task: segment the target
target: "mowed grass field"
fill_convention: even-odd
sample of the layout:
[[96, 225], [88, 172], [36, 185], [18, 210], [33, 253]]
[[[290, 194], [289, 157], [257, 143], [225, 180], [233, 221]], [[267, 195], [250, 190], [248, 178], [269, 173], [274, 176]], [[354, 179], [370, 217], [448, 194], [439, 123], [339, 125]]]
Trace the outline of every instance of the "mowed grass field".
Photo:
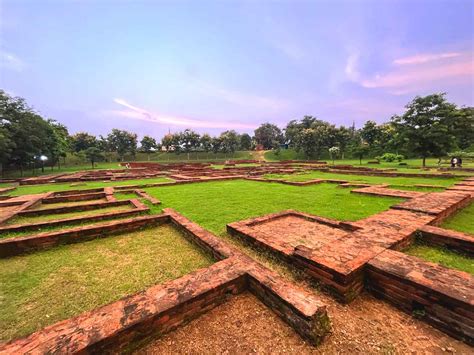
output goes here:
[[66, 245], [26, 255], [0, 260], [0, 343], [23, 336], [63, 319], [69, 318], [147, 288], [155, 284], [178, 278], [194, 270], [208, 266], [214, 262], [210, 257], [185, 239], [179, 232], [169, 225], [164, 225], [139, 231], [81, 243]]

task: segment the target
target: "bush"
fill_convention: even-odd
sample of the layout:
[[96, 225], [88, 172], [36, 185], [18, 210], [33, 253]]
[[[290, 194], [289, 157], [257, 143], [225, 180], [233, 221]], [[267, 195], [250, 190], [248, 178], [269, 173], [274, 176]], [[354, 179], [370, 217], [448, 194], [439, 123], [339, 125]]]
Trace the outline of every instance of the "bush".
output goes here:
[[385, 153], [379, 158], [382, 160], [386, 162], [392, 162], [396, 161], [400, 162], [404, 159], [403, 155], [396, 154], [392, 153]]

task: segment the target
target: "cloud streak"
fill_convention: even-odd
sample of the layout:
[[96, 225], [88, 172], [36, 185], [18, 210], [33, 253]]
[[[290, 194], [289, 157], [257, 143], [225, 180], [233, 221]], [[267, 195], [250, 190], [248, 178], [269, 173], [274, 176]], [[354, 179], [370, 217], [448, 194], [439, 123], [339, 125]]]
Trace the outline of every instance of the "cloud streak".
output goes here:
[[205, 120], [198, 120], [180, 117], [156, 114], [143, 108], [138, 107], [131, 104], [125, 100], [120, 98], [114, 98], [113, 100], [115, 103], [127, 108], [129, 110], [113, 110], [105, 112], [110, 115], [120, 116], [126, 118], [142, 120], [150, 122], [165, 124], [176, 126], [181, 126], [189, 128], [206, 128], [235, 129], [255, 129], [257, 125], [234, 122], [225, 122]]
[[9, 69], [20, 72], [24, 69], [25, 65], [25, 64], [22, 60], [12, 53], [1, 50], [0, 51], [0, 67]]
[[451, 52], [450, 53], [428, 54], [421, 54], [416, 56], [401, 58], [393, 61], [391, 68], [384, 73], [380, 73], [372, 76], [365, 76], [360, 74], [357, 70], [357, 58], [353, 56], [348, 57], [345, 70], [347, 78], [365, 88], [370, 89], [384, 89], [392, 94], [399, 95], [411, 93], [430, 88], [435, 87], [451, 85], [462, 85], [474, 82], [474, 62], [471, 53]]
[[421, 64], [434, 61], [445, 59], [458, 57], [462, 55], [462, 53], [456, 52], [448, 52], [450, 53], [430, 54], [423, 54], [407, 57], [396, 59], [393, 62], [393, 64], [398, 65], [412, 65]]

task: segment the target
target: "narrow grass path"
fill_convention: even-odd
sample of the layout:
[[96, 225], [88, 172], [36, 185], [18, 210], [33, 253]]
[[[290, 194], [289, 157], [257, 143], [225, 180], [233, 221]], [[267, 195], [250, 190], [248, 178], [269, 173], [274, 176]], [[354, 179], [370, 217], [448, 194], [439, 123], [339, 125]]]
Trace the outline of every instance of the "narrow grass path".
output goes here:
[[194, 270], [209, 266], [213, 260], [189, 242], [172, 227], [167, 225], [122, 235], [64, 246], [32, 254], [0, 260], [0, 342], [23, 336], [57, 321], [71, 317], [137, 292], [155, 284], [178, 278]]

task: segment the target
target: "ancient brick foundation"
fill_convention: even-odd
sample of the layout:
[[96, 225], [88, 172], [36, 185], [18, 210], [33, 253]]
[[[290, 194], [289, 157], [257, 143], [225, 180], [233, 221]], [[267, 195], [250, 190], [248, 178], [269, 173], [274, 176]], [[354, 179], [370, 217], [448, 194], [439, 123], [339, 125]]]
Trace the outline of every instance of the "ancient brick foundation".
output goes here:
[[287, 282], [274, 272], [269, 270], [171, 209], [167, 209], [162, 216], [182, 230], [190, 240], [221, 260], [207, 268], [196, 271], [176, 280], [160, 285], [154, 286], [144, 291], [75, 317], [52, 325], [21, 339], [0, 345], [0, 353], [106, 353], [127, 351], [149, 338], [168, 332], [222, 303], [230, 296], [249, 289], [302, 336], [314, 345], [319, 344], [328, 332], [330, 327], [325, 305], [313, 295]]

